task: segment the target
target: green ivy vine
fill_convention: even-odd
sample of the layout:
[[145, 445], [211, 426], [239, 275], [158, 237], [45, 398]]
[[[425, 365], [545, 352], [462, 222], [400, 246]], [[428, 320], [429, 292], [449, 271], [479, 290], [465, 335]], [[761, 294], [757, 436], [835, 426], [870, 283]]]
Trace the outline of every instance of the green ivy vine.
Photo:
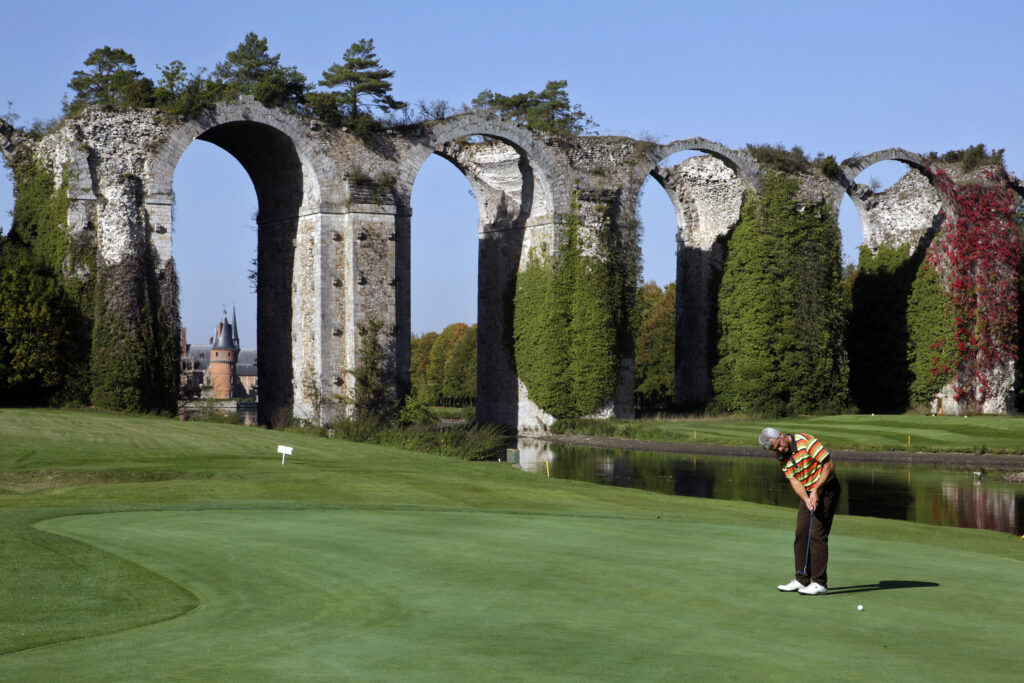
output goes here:
[[840, 235], [836, 219], [823, 203], [809, 205], [796, 201], [799, 178], [780, 172], [767, 170], [759, 193], [748, 192], [739, 223], [725, 242], [726, 259], [718, 290], [718, 327], [712, 378], [716, 409], [776, 416], [794, 413], [841, 412], [848, 404], [848, 366], [843, 345], [845, 308], [840, 251]]
[[583, 245], [581, 216], [574, 210], [562, 222], [562, 238], [552, 257], [535, 250], [518, 278], [514, 302], [514, 354], [519, 376], [526, 386], [530, 397], [539, 407], [560, 419], [588, 414], [606, 405], [613, 399], [618, 382], [620, 358], [632, 351], [631, 303], [636, 287], [636, 270], [634, 254], [624, 247], [621, 231], [624, 225], [618, 218], [614, 204], [604, 206], [603, 218], [596, 235], [596, 244]]

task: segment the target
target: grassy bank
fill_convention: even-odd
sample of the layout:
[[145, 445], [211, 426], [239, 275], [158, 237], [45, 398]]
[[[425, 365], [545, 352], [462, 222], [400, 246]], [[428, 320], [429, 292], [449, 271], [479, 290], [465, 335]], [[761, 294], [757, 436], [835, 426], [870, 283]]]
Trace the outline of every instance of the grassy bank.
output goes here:
[[954, 417], [909, 415], [848, 415], [776, 419], [714, 418], [680, 418], [600, 421], [578, 420], [556, 425], [556, 430], [571, 433], [594, 434], [648, 440], [691, 442], [757, 447], [757, 435], [764, 426], [772, 426], [789, 431], [811, 432], [831, 449], [864, 450], [888, 450], [926, 452], [1024, 453], [1024, 416], [984, 416]]
[[[0, 677], [10, 680], [240, 680], [456, 680], [787, 679], [843, 661], [835, 677], [952, 680], [966, 670], [991, 680], [1014, 678], [1023, 595], [1004, 589], [1024, 580], [1024, 542], [1006, 534], [842, 516], [833, 528], [832, 595], [819, 598], [782, 594], [773, 587], [791, 577], [792, 511], [765, 506], [662, 495], [539, 477], [500, 463], [472, 462], [288, 432], [83, 412], [1, 410], [0, 415], [0, 573]], [[822, 622], [829, 623], [828, 645], [798, 657], [778, 646], [778, 633], [804, 643], [818, 640]], [[276, 445], [295, 448], [283, 466]]]

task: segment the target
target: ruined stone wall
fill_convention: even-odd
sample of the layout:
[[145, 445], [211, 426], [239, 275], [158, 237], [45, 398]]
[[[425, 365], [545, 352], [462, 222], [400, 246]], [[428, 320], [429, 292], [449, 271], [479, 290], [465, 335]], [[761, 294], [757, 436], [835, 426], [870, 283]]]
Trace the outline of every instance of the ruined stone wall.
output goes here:
[[[864, 185], [856, 185], [850, 194], [861, 220], [863, 231], [863, 245], [875, 253], [879, 247], [905, 248], [907, 257], [926, 249], [943, 228], [948, 208], [927, 175], [917, 168], [910, 167], [906, 173], [887, 189], [876, 193]], [[985, 380], [990, 392], [980, 407], [983, 413], [1016, 413], [1016, 361], [1007, 361], [991, 371]], [[941, 388], [931, 403], [931, 412], [947, 415], [963, 414], [974, 407], [956, 399], [956, 392], [951, 382]], [[984, 165], [969, 173], [963, 173], [958, 164], [933, 164], [946, 172], [955, 183], [991, 183], [986, 175], [994, 169]]]
[[[94, 243], [99, 267], [124, 266], [153, 289], [169, 320], [177, 320], [176, 290], [172, 296], [172, 174], [180, 156], [196, 138], [214, 143], [235, 156], [251, 176], [259, 200], [258, 315], [261, 385], [268, 400], [260, 419], [269, 423], [281, 411], [321, 423], [348, 413], [361, 331], [371, 319], [383, 322], [382, 339], [390, 353], [388, 369], [397, 396], [408, 388], [412, 211], [409, 203], [416, 175], [427, 156], [439, 154], [465, 173], [479, 204], [478, 317], [480, 327], [479, 418], [520, 427], [544, 427], [552, 419], [533, 404], [515, 372], [510, 321], [516, 275], [534, 254], [552, 254], [561, 236], [561, 221], [571, 213], [579, 216], [585, 251], [597, 244], [602, 231], [616, 231], [623, 264], [639, 269], [637, 201], [642, 182], [651, 173], [668, 192], [677, 213], [677, 401], [698, 406], [710, 399], [709, 359], [713, 303], [712, 278], [722, 267], [721, 241], [738, 221], [744, 191], [757, 186], [760, 171], [749, 155], [697, 137], [663, 145], [611, 136], [557, 140], [481, 113], [384, 133], [366, 142], [340, 130], [243, 99], [206, 112], [194, 121], [180, 121], [152, 111], [115, 112], [88, 110], [40, 140], [32, 140], [8, 124], [0, 125], [0, 150], [9, 157], [26, 150], [47, 162], [59, 179], [69, 179], [69, 231]], [[849, 191], [864, 223], [866, 245], [916, 245], [936, 226], [941, 202], [925, 175], [914, 170], [885, 192], [876, 194], [851, 180], [872, 162], [895, 158], [922, 168], [921, 158], [898, 149], [844, 162], [841, 178], [810, 175], [802, 183], [802, 201], [826, 201], [837, 210], [844, 191]], [[599, 415], [629, 416], [632, 410], [632, 359], [621, 358], [619, 389]], [[707, 154], [671, 167], [659, 167], [660, 161], [683, 149]], [[102, 295], [114, 302], [122, 294], [113, 284]], [[1010, 403], [1002, 399], [985, 408], [1002, 412]]]
[[675, 352], [675, 402], [681, 406], [700, 407], [711, 399], [710, 354], [713, 335], [714, 293], [711, 288], [712, 279], [723, 269], [723, 252], [720, 240], [726, 237], [739, 220], [746, 185], [722, 160], [709, 156], [691, 157], [672, 167], [655, 169], [654, 176], [668, 193], [676, 210], [678, 228], [676, 249], [677, 257], [676, 281], [677, 285]]
[[857, 196], [863, 204], [860, 213], [863, 231], [863, 245], [874, 251], [880, 246], [894, 247], [905, 246], [913, 252], [931, 231], [936, 230], [941, 223], [942, 204], [935, 189], [922, 173], [914, 169], [910, 170], [884, 192], [875, 193], [864, 186], [858, 186]]

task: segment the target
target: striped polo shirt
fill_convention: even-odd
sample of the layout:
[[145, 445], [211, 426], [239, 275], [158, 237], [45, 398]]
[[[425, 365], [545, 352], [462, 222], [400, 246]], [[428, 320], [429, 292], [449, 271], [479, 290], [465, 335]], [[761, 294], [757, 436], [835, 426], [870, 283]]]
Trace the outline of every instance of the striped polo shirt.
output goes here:
[[820, 476], [823, 465], [829, 460], [829, 453], [819, 440], [809, 434], [795, 433], [790, 435], [792, 439], [792, 445], [789, 454], [777, 456], [783, 472], [787, 478], [794, 478], [807, 489], [812, 488], [817, 482]]

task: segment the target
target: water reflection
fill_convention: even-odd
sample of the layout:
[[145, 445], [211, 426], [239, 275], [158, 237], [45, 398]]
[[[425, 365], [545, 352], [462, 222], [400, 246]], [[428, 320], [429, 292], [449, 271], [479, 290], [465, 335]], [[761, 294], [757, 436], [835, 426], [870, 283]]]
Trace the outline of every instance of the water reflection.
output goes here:
[[[566, 446], [522, 438], [518, 444], [519, 466], [525, 470], [561, 478], [656, 491], [667, 494], [744, 501], [795, 508], [796, 498], [775, 462], [772, 458], [700, 456]], [[1024, 522], [1016, 511], [1024, 509], [1024, 488], [1002, 482], [998, 473], [989, 472], [982, 476], [971, 471], [943, 470], [917, 465], [841, 462], [838, 471], [844, 487], [838, 512], [845, 514], [903, 520], [937, 525], [988, 529], [1019, 534], [1024, 533]]]

